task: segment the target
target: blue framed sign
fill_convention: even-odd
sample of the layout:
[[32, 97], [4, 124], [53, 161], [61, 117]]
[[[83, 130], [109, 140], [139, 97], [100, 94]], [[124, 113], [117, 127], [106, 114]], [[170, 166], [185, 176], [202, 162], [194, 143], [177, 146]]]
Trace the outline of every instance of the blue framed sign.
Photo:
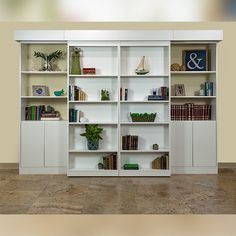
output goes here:
[[183, 53], [183, 64], [185, 65], [186, 69], [186, 71], [207, 71], [208, 69], [208, 54], [207, 50], [184, 50]]

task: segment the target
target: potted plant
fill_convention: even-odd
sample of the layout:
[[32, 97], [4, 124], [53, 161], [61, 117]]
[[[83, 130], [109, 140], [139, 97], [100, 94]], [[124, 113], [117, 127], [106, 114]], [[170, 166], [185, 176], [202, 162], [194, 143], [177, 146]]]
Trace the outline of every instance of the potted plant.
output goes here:
[[85, 133], [79, 134], [82, 136], [87, 138], [87, 145], [89, 150], [98, 150], [99, 146], [99, 142], [100, 138], [102, 140], [101, 134], [103, 130], [103, 128], [98, 127], [98, 125], [97, 124], [93, 125], [90, 125], [86, 124], [85, 127]]

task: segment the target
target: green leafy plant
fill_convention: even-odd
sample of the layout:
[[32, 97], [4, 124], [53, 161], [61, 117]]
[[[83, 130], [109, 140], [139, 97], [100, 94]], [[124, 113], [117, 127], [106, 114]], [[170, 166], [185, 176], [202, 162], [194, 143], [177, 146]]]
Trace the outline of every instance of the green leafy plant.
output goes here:
[[85, 133], [79, 134], [82, 136], [87, 138], [87, 140], [88, 140], [95, 143], [96, 142], [98, 142], [100, 138], [102, 140], [101, 134], [103, 130], [103, 128], [99, 128], [97, 124], [93, 125], [90, 125], [86, 124], [85, 127]]

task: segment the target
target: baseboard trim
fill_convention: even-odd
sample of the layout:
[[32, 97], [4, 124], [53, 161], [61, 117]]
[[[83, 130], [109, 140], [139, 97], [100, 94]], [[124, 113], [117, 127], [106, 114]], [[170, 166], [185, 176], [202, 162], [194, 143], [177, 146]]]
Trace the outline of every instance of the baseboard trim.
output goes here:
[[19, 170], [19, 163], [0, 163], [0, 170]]
[[229, 169], [227, 168], [231, 169], [235, 169], [236, 167], [236, 163], [230, 163], [220, 162], [219, 164], [218, 162], [218, 167], [221, 168], [226, 168]]

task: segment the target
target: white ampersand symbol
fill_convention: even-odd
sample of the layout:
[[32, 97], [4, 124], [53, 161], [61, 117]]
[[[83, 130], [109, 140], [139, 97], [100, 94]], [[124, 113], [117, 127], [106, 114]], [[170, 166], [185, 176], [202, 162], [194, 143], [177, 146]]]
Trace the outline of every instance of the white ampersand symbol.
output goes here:
[[[191, 53], [190, 56], [190, 61], [188, 61], [187, 66], [188, 68], [192, 70], [197, 68], [198, 69], [202, 69], [205, 67], [203, 66], [201, 67], [199, 66], [200, 62], [204, 59], [197, 59], [197, 53]], [[196, 66], [192, 67], [190, 63], [191, 63], [191, 62]], [[196, 58], [197, 60], [197, 61], [195, 60]]]

